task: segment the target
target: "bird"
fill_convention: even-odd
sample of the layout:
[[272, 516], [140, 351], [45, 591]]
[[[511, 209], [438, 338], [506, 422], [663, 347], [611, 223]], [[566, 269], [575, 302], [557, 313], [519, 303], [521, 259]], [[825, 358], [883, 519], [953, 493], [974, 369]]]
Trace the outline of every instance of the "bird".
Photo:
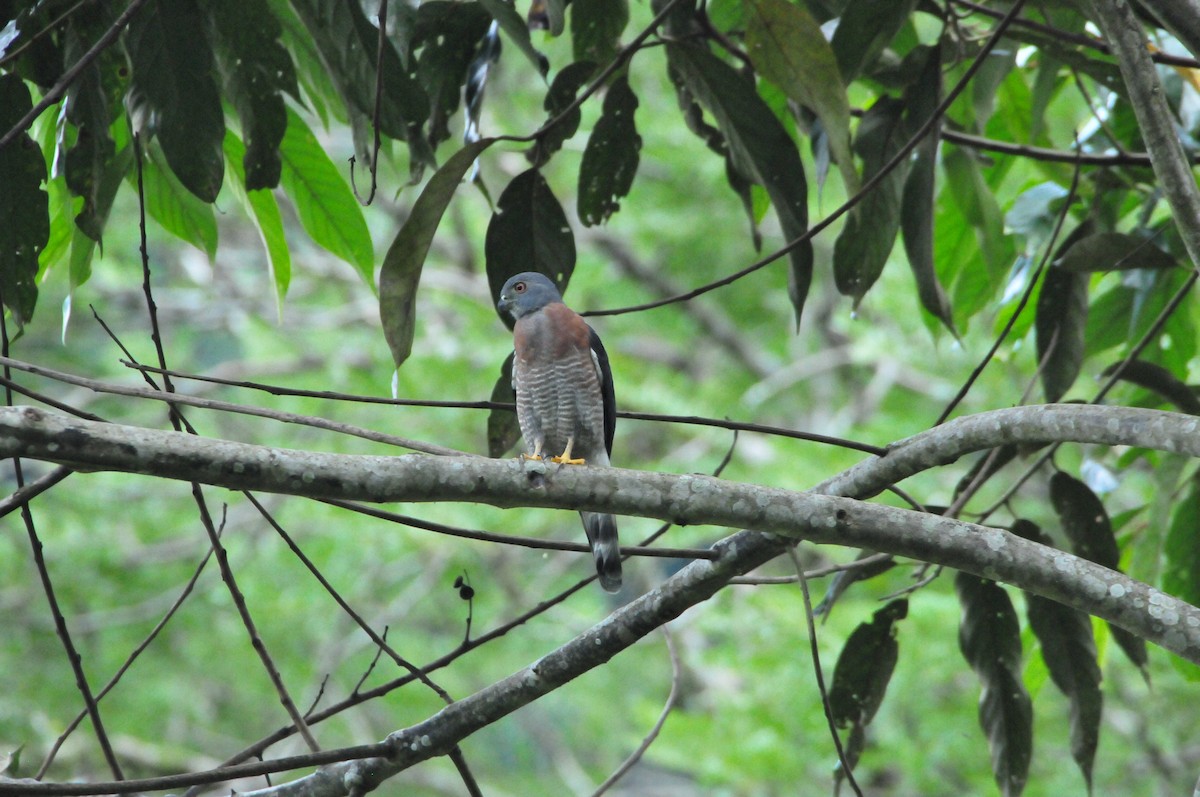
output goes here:
[[[539, 460], [547, 453], [555, 463], [609, 467], [616, 417], [614, 384], [607, 353], [597, 333], [579, 315], [564, 304], [559, 289], [545, 274], [525, 271], [508, 278], [500, 293], [496, 308], [514, 320], [512, 378], [518, 421], [526, 447], [525, 459]], [[593, 552], [599, 582], [606, 591], [615, 592], [621, 588], [622, 574], [616, 519], [612, 514], [583, 511], [579, 512]]]

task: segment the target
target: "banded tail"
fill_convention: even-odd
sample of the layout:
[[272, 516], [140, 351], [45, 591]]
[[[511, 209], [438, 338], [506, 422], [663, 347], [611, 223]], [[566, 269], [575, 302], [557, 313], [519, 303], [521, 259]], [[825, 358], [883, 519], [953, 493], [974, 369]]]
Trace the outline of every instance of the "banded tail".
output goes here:
[[616, 521], [614, 516], [610, 514], [587, 512], [580, 512], [586, 534], [593, 550], [600, 585], [608, 592], [616, 592], [622, 587], [622, 570]]

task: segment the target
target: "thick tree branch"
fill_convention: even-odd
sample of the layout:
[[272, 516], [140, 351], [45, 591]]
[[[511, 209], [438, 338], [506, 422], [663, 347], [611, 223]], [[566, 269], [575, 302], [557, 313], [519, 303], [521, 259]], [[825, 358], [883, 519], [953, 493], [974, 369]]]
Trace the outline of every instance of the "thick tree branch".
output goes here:
[[[369, 457], [291, 451], [67, 418], [32, 408], [0, 409], [0, 455], [51, 460], [82, 470], [108, 469], [205, 482], [233, 488], [380, 501], [471, 501], [496, 505], [602, 509], [685, 522], [752, 527], [716, 543], [717, 560], [696, 562], [555, 651], [509, 677], [388, 738], [387, 755], [326, 767], [311, 776], [255, 794], [301, 795], [365, 793], [404, 768], [449, 751], [460, 740], [599, 665], [746, 572], [779, 555], [795, 540], [869, 548], [939, 563], [1017, 586], [1114, 622], [1194, 662], [1200, 663], [1200, 609], [1098, 565], [995, 529], [936, 516], [842, 498], [734, 483], [706, 477], [607, 469], [536, 467], [512, 461], [425, 456]], [[994, 411], [953, 421], [894, 446], [887, 456], [866, 462], [826, 489], [872, 492], [883, 482], [951, 461], [967, 452], [1008, 443], [1061, 440], [1141, 446], [1200, 456], [1199, 419], [1180, 414], [1112, 407], [1050, 405]], [[70, 786], [47, 784], [29, 793], [73, 793]]]
[[1121, 73], [1155, 172], [1194, 267], [1200, 268], [1200, 193], [1177, 130], [1177, 124], [1168, 106], [1164, 91], [1146, 45], [1145, 33], [1126, 0], [1093, 0], [1094, 17], [1117, 56]]

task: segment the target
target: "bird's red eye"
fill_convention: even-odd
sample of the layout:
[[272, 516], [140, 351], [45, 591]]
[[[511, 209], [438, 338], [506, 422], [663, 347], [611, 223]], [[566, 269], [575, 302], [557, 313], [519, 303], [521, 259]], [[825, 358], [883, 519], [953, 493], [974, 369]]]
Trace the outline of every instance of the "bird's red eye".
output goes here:
[[513, 287], [514, 292], [521, 293], [525, 292], [526, 288], [526, 283], [522, 282], [517, 282]]

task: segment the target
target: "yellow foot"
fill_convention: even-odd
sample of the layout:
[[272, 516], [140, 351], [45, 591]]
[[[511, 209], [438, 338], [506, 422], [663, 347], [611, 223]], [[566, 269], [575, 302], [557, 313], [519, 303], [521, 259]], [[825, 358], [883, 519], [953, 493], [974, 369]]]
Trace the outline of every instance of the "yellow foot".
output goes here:
[[586, 460], [582, 458], [571, 458], [565, 454], [564, 455], [552, 457], [551, 461], [558, 464], [575, 465], [586, 465]]
[[543, 459], [540, 454], [530, 454], [522, 453], [519, 458], [523, 461], [542, 461]]

